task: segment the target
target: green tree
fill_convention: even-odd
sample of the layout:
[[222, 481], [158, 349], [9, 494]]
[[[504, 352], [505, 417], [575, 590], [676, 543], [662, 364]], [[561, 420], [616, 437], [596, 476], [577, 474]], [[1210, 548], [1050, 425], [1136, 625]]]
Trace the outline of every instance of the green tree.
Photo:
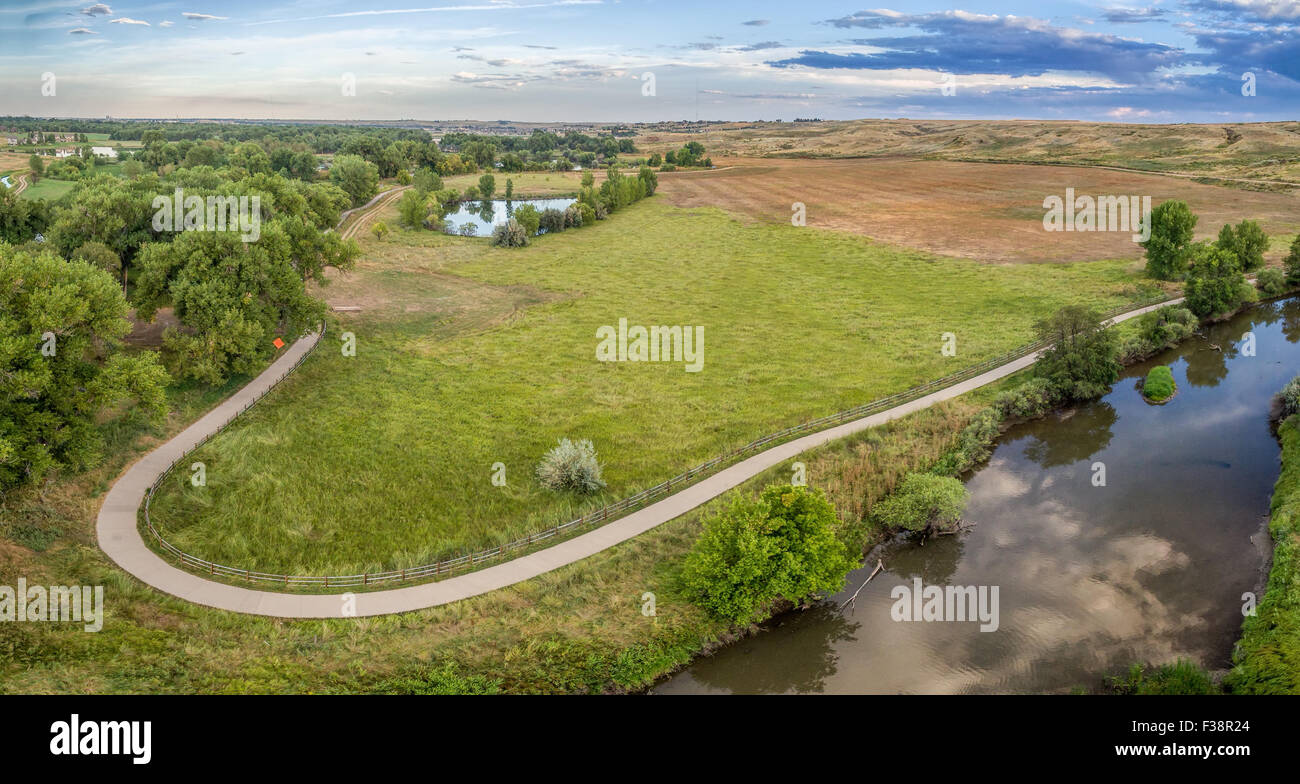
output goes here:
[[167, 378], [154, 353], [127, 354], [120, 351], [122, 337], [131, 330], [126, 301], [112, 276], [82, 261], [67, 262], [48, 251], [34, 252], [0, 244], [0, 489], [39, 480], [51, 470], [62, 466], [80, 470], [94, 463], [102, 444], [96, 420], [110, 405], [133, 398], [139, 410], [158, 422], [164, 416]]
[[121, 260], [115, 252], [102, 243], [91, 240], [84, 243], [72, 252], [72, 259], [86, 262], [113, 275], [115, 279], [119, 278], [122, 270]]
[[1151, 224], [1149, 238], [1141, 244], [1146, 252], [1147, 261], [1146, 268], [1149, 275], [1162, 280], [1174, 280], [1182, 277], [1188, 267], [1188, 251], [1198, 219], [1184, 201], [1170, 200], [1161, 203], [1152, 212], [1149, 219]]
[[1201, 243], [1193, 249], [1194, 262], [1187, 276], [1185, 287], [1186, 307], [1201, 318], [1221, 315], [1235, 310], [1245, 299], [1250, 288], [1241, 271], [1238, 258], [1234, 253], [1216, 245]]
[[409, 190], [402, 195], [398, 203], [399, 222], [404, 226], [415, 229], [423, 229], [429, 213], [429, 206], [426, 198], [413, 190]]
[[38, 155], [33, 154], [29, 159], [29, 168], [34, 178], [38, 177], [44, 173], [44, 160]]
[[513, 197], [514, 188], [512, 179], [508, 178], [506, 182], [505, 192], [505, 196], [506, 200], [511, 200]]
[[1219, 248], [1232, 253], [1237, 259], [1239, 267], [1245, 272], [1253, 271], [1262, 267], [1264, 263], [1264, 254], [1269, 245], [1269, 238], [1257, 222], [1252, 220], [1243, 220], [1235, 228], [1227, 223], [1221, 229], [1216, 244]]
[[1300, 234], [1297, 234], [1290, 246], [1288, 255], [1284, 258], [1284, 267], [1286, 275], [1286, 281], [1288, 285], [1300, 285]]
[[705, 521], [704, 529], [684, 562], [681, 574], [683, 587], [691, 600], [714, 616], [743, 624], [761, 621], [770, 615], [780, 601], [801, 602], [820, 594], [841, 590], [845, 577], [854, 565], [847, 548], [835, 535], [838, 520], [834, 509], [821, 492], [787, 485], [765, 487], [757, 501], [734, 495], [725, 511]]
[[482, 175], [479, 179], [479, 189], [482, 199], [487, 200], [491, 199], [495, 190], [495, 177], [491, 173]]
[[378, 191], [379, 173], [375, 165], [358, 156], [352, 155], [340, 155], [335, 157], [330, 173], [331, 181], [345, 191], [352, 198], [352, 206], [361, 206], [374, 197]]
[[250, 174], [269, 174], [272, 170], [270, 158], [261, 146], [252, 142], [246, 142], [237, 146], [228, 158], [231, 166], [243, 168]]
[[379, 221], [372, 225], [371, 231], [378, 241], [382, 241], [389, 232], [389, 229], [385, 222]]
[[905, 530], [926, 535], [953, 530], [959, 522], [969, 497], [969, 492], [961, 481], [953, 477], [922, 473], [909, 473], [891, 494], [874, 505], [871, 510], [872, 521], [888, 530]]
[[1116, 359], [1117, 340], [1113, 331], [1102, 328], [1100, 316], [1093, 310], [1077, 305], [1063, 307], [1051, 316], [1038, 322], [1037, 329], [1040, 338], [1052, 344], [1043, 354], [1034, 366], [1036, 375], [1047, 379], [1058, 392], [1068, 399], [1085, 400], [1103, 395], [1118, 378], [1120, 367]]
[[513, 219], [517, 221], [524, 229], [529, 237], [536, 235], [541, 223], [541, 214], [532, 204], [525, 204], [515, 208], [513, 215]]
[[[254, 373], [275, 350], [272, 341], [278, 333], [291, 340], [318, 326], [326, 311], [324, 304], [305, 293], [304, 275], [320, 280], [327, 261], [347, 269], [355, 258], [356, 246], [295, 220], [264, 223], [258, 243], [244, 242], [233, 232], [182, 232], [170, 243], [151, 243], [141, 250], [136, 294], [138, 317], [150, 321], [159, 307], [171, 305], [182, 327], [169, 327], [163, 334], [164, 357], [175, 375], [218, 385], [233, 375]], [[294, 235], [308, 232], [317, 237], [311, 241]]]

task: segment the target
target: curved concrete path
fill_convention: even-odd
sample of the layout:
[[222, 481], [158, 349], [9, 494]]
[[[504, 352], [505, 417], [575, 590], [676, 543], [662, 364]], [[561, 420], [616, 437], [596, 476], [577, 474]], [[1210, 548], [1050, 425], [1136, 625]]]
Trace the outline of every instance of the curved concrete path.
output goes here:
[[[596, 554], [673, 519], [735, 487], [763, 471], [808, 450], [958, 396], [1026, 368], [1037, 359], [1038, 351], [968, 380], [881, 412], [778, 445], [733, 465], [681, 491], [601, 527], [541, 550], [474, 572], [427, 584], [352, 594], [291, 594], [245, 588], [212, 581], [172, 565], [148, 548], [137, 527], [137, 513], [150, 487], [169, 465], [264, 392], [320, 339], [315, 333], [296, 342], [262, 374], [202, 418], [127, 469], [107, 494], [98, 516], [97, 533], [100, 546], [113, 561], [146, 584], [187, 601], [219, 609], [280, 618], [333, 618], [392, 614], [438, 606], [518, 583]], [[1182, 300], [1178, 299], [1137, 309], [1112, 319], [1114, 324]]]

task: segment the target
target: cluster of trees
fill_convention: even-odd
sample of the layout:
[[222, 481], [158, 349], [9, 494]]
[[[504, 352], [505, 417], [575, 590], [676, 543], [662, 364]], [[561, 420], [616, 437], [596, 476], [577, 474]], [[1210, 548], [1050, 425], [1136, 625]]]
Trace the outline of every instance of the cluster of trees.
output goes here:
[[536, 128], [530, 136], [496, 136], [453, 132], [442, 137], [440, 143], [444, 151], [458, 153], [463, 159], [472, 160], [478, 167], [486, 169], [495, 168], [499, 161], [501, 171], [512, 172], [560, 169], [569, 170], [578, 165], [588, 167], [613, 163], [620, 154], [635, 154], [636, 148], [630, 138], [618, 138], [613, 134], [593, 136], [574, 131], [559, 134]]
[[[705, 157], [705, 147], [700, 142], [690, 141], [678, 151], [668, 151], [664, 157], [664, 162], [669, 165], [687, 167], [695, 166], [712, 167], [711, 158]], [[655, 165], [652, 161], [651, 165]]]
[[20, 136], [36, 131], [59, 133], [75, 132], [80, 134], [79, 141], [87, 141], [89, 133], [108, 134], [108, 138], [125, 141], [219, 141], [233, 146], [246, 141], [255, 141], [268, 150], [281, 146], [298, 147], [324, 154], [339, 152], [349, 140], [359, 137], [369, 137], [382, 147], [396, 141], [423, 141], [428, 139], [428, 133], [418, 129], [347, 125], [312, 124], [270, 121], [214, 123], [187, 123], [99, 120], [54, 120], [23, 117], [0, 117], [0, 126], [18, 131]]
[[1256, 290], [1245, 280], [1245, 273], [1260, 270], [1260, 288], [1268, 297], [1282, 293], [1288, 285], [1300, 284], [1300, 262], [1293, 281], [1279, 280], [1279, 273], [1262, 269], [1270, 239], [1257, 222], [1245, 219], [1236, 225], [1224, 225], [1215, 241], [1193, 242], [1193, 235], [1198, 219], [1185, 202], [1172, 200], [1159, 204], [1150, 215], [1150, 236], [1144, 243], [1147, 273], [1160, 280], [1184, 280], [1188, 308], [1199, 317], [1221, 316], [1256, 298]]
[[[350, 268], [360, 251], [333, 231], [344, 209], [374, 190], [374, 165], [359, 158], [338, 168], [338, 183], [299, 180], [271, 171], [259, 145], [241, 145], [217, 167], [203, 163], [121, 178], [106, 174], [85, 177], [68, 196], [55, 204], [21, 199], [0, 188], [0, 433], [0, 488], [38, 478], [55, 466], [81, 467], [92, 461], [97, 447], [95, 419], [105, 408], [125, 398], [137, 399], [140, 411], [159, 415], [165, 408], [165, 389], [170, 377], [217, 385], [234, 375], [253, 372], [274, 353], [276, 336], [291, 340], [315, 327], [326, 312], [323, 304], [307, 294], [307, 282], [326, 283], [325, 268]], [[243, 216], [258, 227], [254, 241], [239, 230], [182, 231], [184, 223], [155, 222], [157, 197], [172, 198], [177, 190], [198, 205], [199, 224], [207, 228], [207, 210], [224, 197], [257, 213]], [[161, 351], [124, 354], [120, 340], [131, 329], [130, 308], [139, 320], [149, 321], [163, 308], [172, 308], [178, 324], [163, 331]]]

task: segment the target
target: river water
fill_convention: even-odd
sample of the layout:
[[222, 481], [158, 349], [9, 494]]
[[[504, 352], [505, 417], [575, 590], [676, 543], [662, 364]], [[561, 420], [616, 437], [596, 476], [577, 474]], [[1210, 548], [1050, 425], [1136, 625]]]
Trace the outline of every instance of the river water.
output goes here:
[[553, 198], [548, 199], [469, 201], [460, 203], [455, 211], [450, 212], [443, 217], [446, 233], [457, 234], [466, 224], [473, 225], [476, 236], [488, 236], [496, 226], [506, 223], [513, 215], [515, 209], [526, 204], [535, 207], [539, 212], [549, 209], [557, 209], [562, 211], [575, 202], [574, 198]]
[[[1010, 429], [999, 441], [988, 463], [966, 480], [972, 496], [964, 518], [975, 525], [958, 535], [931, 540], [922, 547], [899, 539], [880, 546], [848, 580], [846, 592], [813, 609], [774, 620], [765, 631], [699, 661], [653, 690], [659, 693], [989, 693], [1093, 690], [1135, 662], [1165, 663], [1183, 656], [1211, 669], [1227, 668], [1240, 629], [1244, 592], [1262, 591], [1271, 546], [1266, 529], [1271, 490], [1279, 470], [1279, 448], [1268, 427], [1269, 400], [1300, 368], [1300, 303], [1264, 304], [1127, 371], [1101, 400]], [[918, 576], [924, 585], [998, 587], [998, 630], [981, 633], [978, 622], [893, 621], [894, 587], [914, 587]], [[1154, 364], [1170, 364], [1179, 388], [1175, 397], [1163, 406], [1148, 404], [1140, 394], [1141, 379]], [[850, 610], [835, 610], [870, 574], [879, 557], [887, 568], [865, 587]], [[1254, 356], [1242, 336], [1254, 334]], [[1103, 463], [1105, 486], [1094, 484]]]

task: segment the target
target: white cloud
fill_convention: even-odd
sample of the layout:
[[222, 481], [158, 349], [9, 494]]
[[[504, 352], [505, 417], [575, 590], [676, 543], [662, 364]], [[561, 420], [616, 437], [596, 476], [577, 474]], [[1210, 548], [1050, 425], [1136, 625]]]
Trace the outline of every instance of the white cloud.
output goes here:
[[150, 26], [150, 23], [146, 21], [133, 19], [128, 17], [122, 17], [110, 20], [110, 23], [115, 24], [122, 24], [135, 25]]
[[113, 13], [111, 9], [108, 5], [102, 3], [98, 3], [87, 7], [80, 11], [80, 15], [91, 16], [109, 15]]
[[89, 29], [83, 27], [81, 28], [77, 28], [67, 31], [73, 35], [94, 35], [98, 34]]
[[195, 21], [220, 20], [225, 20], [230, 17], [216, 16], [207, 14], [190, 12], [183, 12], [182, 16], [188, 19]]

